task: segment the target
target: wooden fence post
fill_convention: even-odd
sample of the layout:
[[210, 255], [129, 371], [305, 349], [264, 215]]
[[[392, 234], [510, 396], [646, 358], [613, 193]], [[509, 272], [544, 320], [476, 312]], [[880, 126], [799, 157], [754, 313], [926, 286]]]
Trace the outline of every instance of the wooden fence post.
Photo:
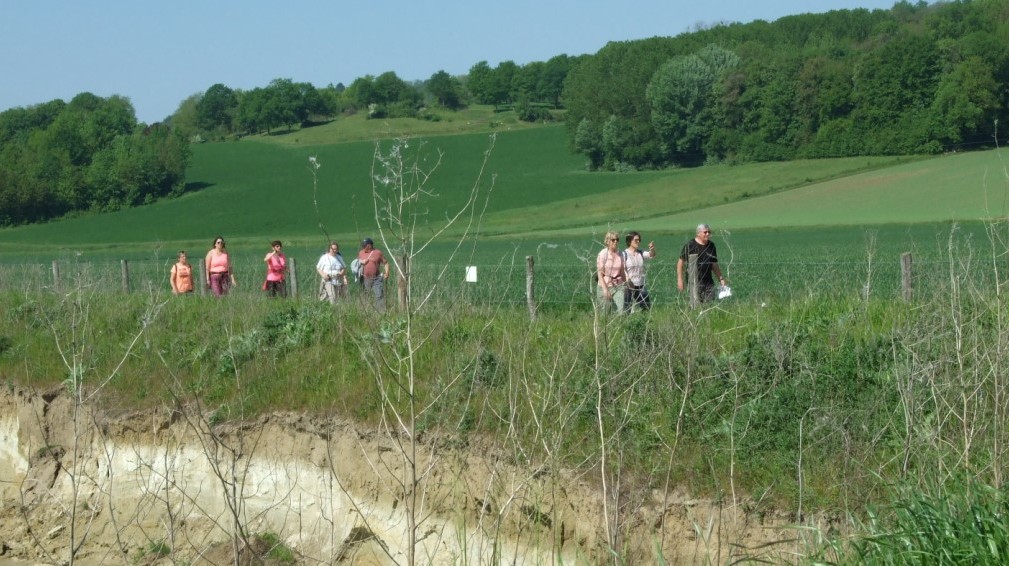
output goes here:
[[901, 283], [903, 300], [906, 302], [910, 302], [912, 298], [913, 281], [912, 278], [912, 256], [911, 252], [906, 252], [901, 255]]
[[536, 306], [534, 294], [535, 285], [534, 268], [534, 260], [533, 256], [526, 256], [527, 267], [526, 296], [530, 319], [535, 321], [536, 315]]
[[297, 297], [298, 291], [297, 277], [296, 260], [292, 257], [290, 260], [290, 264], [288, 273], [289, 279], [288, 295], [293, 298]]
[[697, 308], [700, 303], [698, 276], [698, 254], [690, 254], [688, 258], [688, 289], [690, 304], [691, 308]]
[[60, 272], [58, 263], [55, 259], [52, 263], [53, 284], [55, 292], [59, 292], [60, 288]]
[[127, 260], [123, 259], [121, 262], [122, 290], [123, 294], [130, 294], [130, 282], [128, 264]]

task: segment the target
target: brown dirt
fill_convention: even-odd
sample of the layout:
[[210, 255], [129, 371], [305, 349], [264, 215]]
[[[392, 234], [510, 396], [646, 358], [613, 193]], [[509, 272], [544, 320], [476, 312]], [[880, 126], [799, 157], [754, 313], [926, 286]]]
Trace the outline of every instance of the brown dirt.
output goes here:
[[[348, 421], [279, 413], [250, 422], [210, 426], [206, 417], [188, 409], [112, 414], [84, 410], [61, 390], [39, 393], [16, 390], [0, 392], [0, 558], [65, 564], [73, 551], [78, 564], [233, 564], [234, 534], [241, 531], [242, 564], [264, 564], [301, 563], [386, 565], [408, 563], [409, 504], [402, 482], [408, 467], [399, 446], [410, 438], [362, 428]], [[444, 439], [428, 438], [418, 444], [417, 466], [423, 476], [416, 490], [419, 521], [416, 564], [501, 563], [530, 564], [591, 564], [608, 562], [606, 522], [601, 486], [592, 476], [575, 476], [571, 471], [518, 463], [517, 455], [489, 442], [454, 447]], [[679, 491], [628, 494], [615, 537], [629, 563], [658, 563], [657, 548], [667, 564], [723, 563], [747, 555], [777, 562], [809, 550], [783, 514], [742, 512], [752, 501], [720, 506]], [[265, 540], [271, 535], [279, 542], [274, 548]]]

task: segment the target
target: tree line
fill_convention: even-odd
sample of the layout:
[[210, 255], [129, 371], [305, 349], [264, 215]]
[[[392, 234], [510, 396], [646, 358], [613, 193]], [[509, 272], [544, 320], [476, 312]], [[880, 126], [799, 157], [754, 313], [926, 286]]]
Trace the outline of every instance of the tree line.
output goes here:
[[341, 114], [364, 112], [372, 118], [407, 117], [437, 120], [433, 107], [457, 110], [474, 103], [514, 110], [521, 120], [550, 121], [562, 108], [572, 150], [585, 155], [590, 169], [643, 169], [711, 163], [868, 155], [929, 153], [992, 145], [998, 141], [996, 126], [1009, 107], [1009, 47], [1009, 8], [1000, 0], [954, 0], [935, 3], [900, 1], [888, 10], [854, 9], [790, 16], [771, 22], [720, 24], [675, 36], [609, 43], [594, 55], [559, 56], [521, 66], [509, 60], [492, 67], [485, 61], [478, 62], [462, 77], [439, 71], [425, 81], [406, 82], [392, 72], [358, 78], [348, 88], [341, 84], [320, 88], [279, 78], [266, 87], [243, 92], [218, 84], [184, 102], [170, 120], [175, 127], [211, 139], [311, 124]]
[[933, 153], [995, 144], [997, 123], [1004, 125], [1009, 101], [1009, 4], [1001, 0], [957, 0], [932, 4], [899, 2], [889, 10], [842, 10], [785, 17], [775, 21], [720, 25], [673, 37], [611, 43], [570, 71], [562, 96], [571, 148], [585, 155], [591, 168], [617, 170], [742, 161], [762, 161], [862, 155]]
[[392, 72], [358, 78], [348, 88], [340, 84], [323, 88], [286, 79], [275, 79], [266, 86], [244, 91], [217, 84], [183, 101], [176, 112], [162, 123], [149, 125], [138, 123], [130, 100], [120, 96], [103, 97], [81, 92], [68, 103], [59, 99], [28, 107], [19, 107], [0, 112], [0, 226], [39, 222], [83, 211], [106, 211], [153, 202], [162, 197], [180, 194], [185, 190], [185, 175], [192, 141], [219, 139], [309, 125], [342, 114], [366, 112], [369, 118], [406, 117], [438, 119], [423, 109], [435, 106], [456, 111], [471, 103], [490, 104], [515, 110], [522, 119], [533, 121], [553, 118], [543, 106], [559, 107], [564, 78], [576, 59], [562, 54], [545, 63], [538, 62], [520, 66], [509, 60], [492, 69], [485, 61], [474, 65], [471, 81], [439, 71], [428, 80], [409, 84]]
[[80, 93], [68, 103], [59, 99], [26, 108], [13, 108], [0, 113], [0, 226], [43, 221], [78, 211], [91, 210], [104, 211], [148, 203], [160, 197], [181, 193], [185, 186], [185, 174], [190, 154], [189, 143], [165, 124], [149, 125], [138, 123], [130, 100], [120, 96], [102, 98], [90, 93]]
[[560, 54], [545, 62], [533, 62], [522, 66], [507, 60], [492, 68], [485, 60], [475, 64], [466, 76], [456, 77], [441, 69], [425, 81], [406, 82], [393, 71], [357, 78], [348, 87], [341, 83], [318, 88], [307, 82], [299, 83], [283, 78], [273, 80], [266, 86], [249, 90], [233, 89], [223, 84], [217, 84], [183, 101], [169, 120], [172, 125], [189, 136], [201, 139], [220, 139], [236, 135], [267, 133], [283, 128], [289, 129], [328, 120], [337, 115], [364, 112], [368, 118], [414, 118], [437, 121], [438, 115], [429, 111], [433, 108], [460, 110], [473, 103], [490, 105], [515, 111], [520, 119], [528, 121], [545, 121], [553, 118], [550, 108], [561, 109], [564, 82], [570, 69], [581, 59]]

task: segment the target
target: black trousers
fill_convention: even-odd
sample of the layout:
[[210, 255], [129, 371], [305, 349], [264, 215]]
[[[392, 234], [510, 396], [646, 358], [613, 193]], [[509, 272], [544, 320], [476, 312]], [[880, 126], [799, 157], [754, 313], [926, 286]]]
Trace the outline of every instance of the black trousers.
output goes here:
[[625, 309], [631, 311], [636, 307], [641, 310], [649, 310], [651, 305], [650, 297], [645, 286], [635, 287], [628, 282], [625, 291]]

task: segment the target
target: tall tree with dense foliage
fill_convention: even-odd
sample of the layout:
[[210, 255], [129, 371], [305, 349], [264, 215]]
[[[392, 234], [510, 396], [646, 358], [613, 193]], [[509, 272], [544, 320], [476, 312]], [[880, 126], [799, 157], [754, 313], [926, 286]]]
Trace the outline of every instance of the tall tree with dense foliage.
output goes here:
[[692, 162], [703, 156], [703, 149], [713, 130], [712, 101], [718, 85], [726, 73], [739, 65], [739, 57], [730, 51], [711, 44], [697, 53], [674, 58], [662, 65], [655, 73], [646, 88], [645, 95], [651, 107], [651, 122], [663, 146], [665, 152], [673, 161]]
[[166, 121], [167, 124], [184, 138], [199, 141], [201, 129], [198, 124], [197, 106], [203, 95], [198, 93], [188, 97], [181, 102], [176, 110]]
[[233, 127], [233, 123], [238, 106], [238, 98], [233, 90], [221, 83], [217, 83], [209, 88], [198, 101], [196, 105], [197, 124], [201, 129], [209, 131], [220, 129], [230, 133]]
[[300, 124], [307, 118], [308, 112], [303, 100], [300, 88], [290, 79], [275, 79], [267, 86], [267, 114], [269, 118], [271, 127], [283, 125], [291, 130], [295, 125]]
[[519, 66], [512, 61], [505, 61], [498, 64], [492, 75], [490, 93], [490, 104], [499, 105], [507, 104], [515, 101], [518, 94], [517, 81], [519, 76], [520, 70]]
[[995, 78], [995, 72], [990, 63], [977, 56], [972, 55], [957, 63], [946, 73], [942, 76], [933, 101], [933, 111], [937, 119], [938, 133], [953, 143], [986, 140], [991, 136], [985, 132], [987, 126], [993, 124], [999, 115], [1001, 104], [999, 100], [1000, 84]]
[[579, 60], [563, 54], [551, 58], [544, 64], [537, 86], [536, 98], [542, 101], [551, 103], [556, 108], [560, 108], [561, 104], [564, 82], [572, 66]]
[[238, 123], [241, 130], [250, 133], [257, 133], [270, 130], [270, 122], [266, 111], [268, 99], [268, 93], [265, 89], [258, 87], [248, 91], [239, 93]]
[[437, 102], [437, 104], [447, 109], [456, 110], [461, 108], [463, 104], [462, 99], [462, 86], [458, 79], [453, 77], [443, 70], [439, 70], [430, 77], [426, 83], [427, 90]]
[[493, 77], [494, 73], [487, 61], [480, 61], [471, 67], [467, 77], [466, 86], [470, 93], [479, 104], [493, 104], [493, 88], [494, 90]]

